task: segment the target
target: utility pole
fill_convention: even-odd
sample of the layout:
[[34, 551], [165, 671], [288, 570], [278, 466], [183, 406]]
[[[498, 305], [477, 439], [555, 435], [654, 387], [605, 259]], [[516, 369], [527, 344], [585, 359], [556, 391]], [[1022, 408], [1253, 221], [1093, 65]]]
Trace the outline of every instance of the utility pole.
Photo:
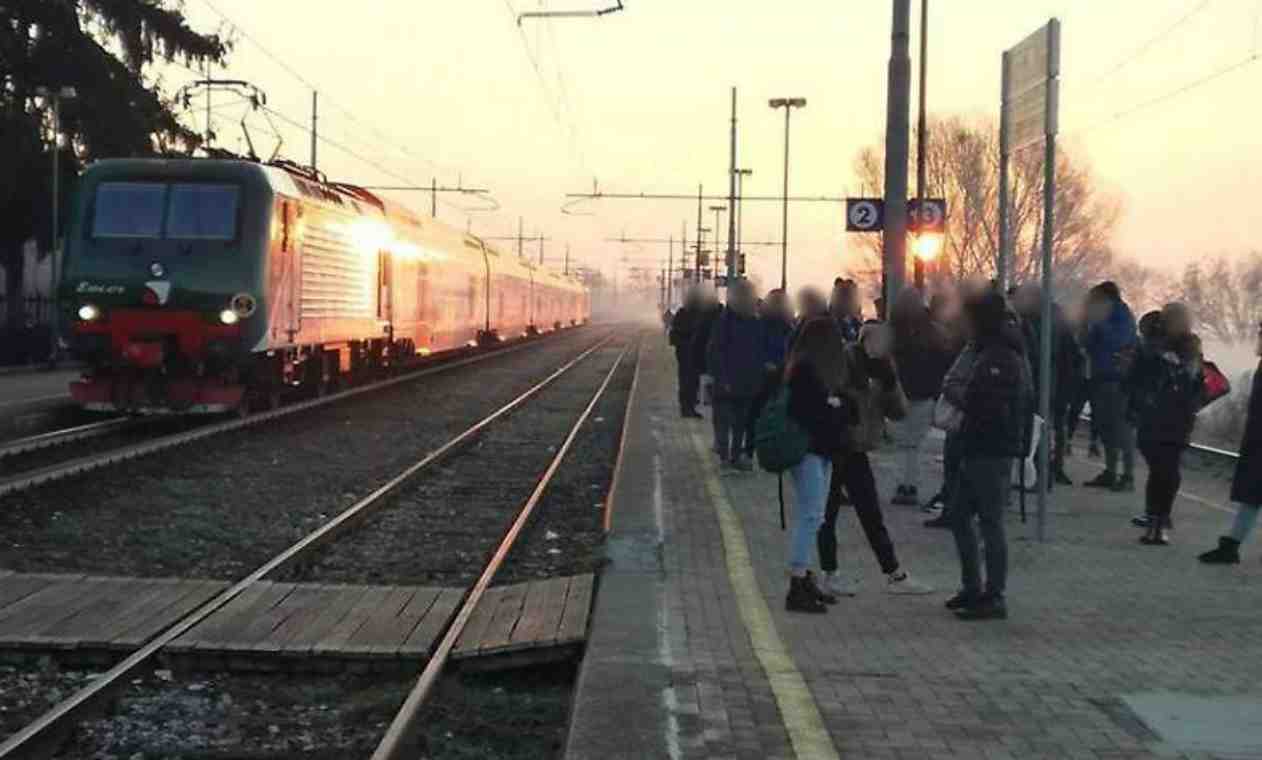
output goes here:
[[667, 280], [666, 283], [666, 308], [669, 308], [673, 302], [673, 235], [668, 240], [668, 257], [666, 273]]
[[545, 262], [544, 257], [544, 244], [545, 238], [541, 231], [538, 237], [539, 253], [539, 265], [543, 266]]
[[523, 249], [524, 245], [523, 230], [524, 221], [523, 217], [519, 216], [519, 230], [517, 238], [518, 246], [518, 254], [519, 260], [524, 259], [524, 253]]
[[317, 151], [318, 129], [318, 91], [312, 91], [312, 113], [310, 151], [311, 156], [310, 165], [313, 170], [317, 170]]
[[[926, 166], [927, 120], [926, 100], [928, 19], [927, 14], [928, 0], [921, 0], [919, 75], [919, 110], [917, 144], [917, 194], [918, 208], [923, 210], [926, 191]], [[923, 292], [925, 285], [925, 261], [917, 254], [914, 258], [914, 285]], [[917, 220], [918, 235], [923, 233]]]
[[736, 242], [735, 247], [738, 257], [743, 250], [743, 204], [744, 200], [743, 193], [743, 182], [745, 178], [752, 175], [752, 169], [737, 169], [737, 186], [736, 211], [737, 215], [736, 222]]
[[570, 245], [568, 242], [566, 245], [564, 261], [563, 266], [563, 274], [567, 276], [569, 275], [570, 247]]
[[[211, 117], [212, 110], [211, 105], [212, 98], [211, 93], [212, 87], [206, 87], [206, 127], [204, 143], [205, 149], [208, 153], [212, 136]], [[206, 81], [211, 81], [210, 71], [212, 67], [208, 59], [205, 66]]]
[[1005, 51], [1002, 56], [1001, 91], [1000, 158], [1000, 174], [998, 196], [998, 229], [999, 250], [996, 265], [996, 278], [1002, 292], [1006, 292], [1007, 288], [1010, 256], [1009, 223], [1009, 163], [1011, 147], [1010, 127], [1007, 114], [1008, 109], [1007, 98], [1010, 82], [1010, 51]]
[[[722, 205], [714, 205], [708, 208], [715, 213], [714, 244], [715, 255], [717, 259], [717, 253], [720, 248], [720, 244], [721, 214], [727, 210], [727, 207]], [[731, 266], [727, 269], [729, 278], [728, 282], [731, 283]], [[730, 253], [731, 241], [729, 238], [729, 244], [728, 248]], [[717, 262], [714, 263], [715, 269], [717, 272]]]
[[887, 315], [903, 283], [906, 271], [907, 225], [907, 178], [909, 142], [910, 68], [909, 48], [910, 0], [893, 0], [891, 51], [888, 69], [887, 118], [885, 169], [885, 226], [883, 260], [885, 283], [883, 295]]
[[[726, 258], [726, 270], [727, 280], [730, 284], [735, 278], [737, 272], [734, 243], [736, 235], [736, 218], [735, 209], [737, 188], [737, 91], [734, 85], [731, 90], [731, 124], [730, 147], [729, 184], [729, 195], [728, 208], [733, 211], [729, 215], [728, 240]], [[718, 229], [716, 217], [716, 250], [717, 252]]]
[[698, 272], [698, 285], [700, 282], [700, 275], [703, 231], [702, 228], [703, 220], [702, 216], [703, 196], [703, 187], [700, 183], [698, 187], [697, 204], [697, 229], [696, 252], [696, 265]]

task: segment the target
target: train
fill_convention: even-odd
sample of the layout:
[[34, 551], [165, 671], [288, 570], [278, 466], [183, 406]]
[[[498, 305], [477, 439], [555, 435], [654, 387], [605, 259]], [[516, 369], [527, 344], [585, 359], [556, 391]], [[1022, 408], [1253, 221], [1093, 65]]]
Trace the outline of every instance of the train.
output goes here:
[[503, 253], [479, 238], [413, 212], [361, 187], [328, 181], [323, 175], [292, 163], [205, 158], [180, 159], [110, 159], [93, 164], [80, 179], [68, 229], [58, 288], [60, 345], [87, 368], [69, 389], [74, 402], [86, 410], [135, 414], [221, 414], [273, 406], [296, 390], [320, 394], [366, 377], [376, 377], [430, 355], [583, 324], [591, 317], [590, 293], [579, 280]]

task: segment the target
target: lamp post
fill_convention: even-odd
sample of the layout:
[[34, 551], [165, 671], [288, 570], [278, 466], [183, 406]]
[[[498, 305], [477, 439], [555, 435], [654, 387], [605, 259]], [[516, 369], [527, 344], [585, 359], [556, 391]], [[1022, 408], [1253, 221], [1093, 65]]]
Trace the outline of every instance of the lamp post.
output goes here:
[[55, 365], [57, 357], [57, 339], [55, 326], [58, 305], [57, 292], [59, 250], [58, 242], [60, 222], [59, 218], [60, 170], [59, 161], [61, 130], [60, 111], [62, 100], [74, 100], [78, 94], [74, 87], [65, 86], [58, 88], [40, 87], [35, 90], [37, 94], [50, 100], [52, 105], [52, 178], [50, 280], [49, 285], [51, 342], [49, 359], [51, 364]]
[[[737, 256], [741, 255], [741, 242], [743, 235], [742, 222], [743, 224], [743, 179], [753, 175], [753, 169], [736, 169], [737, 184], [736, 207], [736, 236], [734, 248]], [[739, 272], [739, 259], [735, 264]]]
[[787, 228], [789, 173], [789, 151], [790, 115], [793, 108], [802, 108], [806, 106], [806, 98], [777, 98], [769, 100], [769, 106], [774, 109], [784, 108], [785, 112], [784, 165], [784, 177], [782, 223], [782, 234], [781, 289], [787, 291]]

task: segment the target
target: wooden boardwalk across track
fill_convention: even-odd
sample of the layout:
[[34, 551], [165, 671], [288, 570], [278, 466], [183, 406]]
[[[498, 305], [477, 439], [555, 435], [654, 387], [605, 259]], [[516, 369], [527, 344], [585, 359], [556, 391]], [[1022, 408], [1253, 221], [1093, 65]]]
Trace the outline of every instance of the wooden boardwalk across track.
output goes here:
[[[383, 664], [424, 661], [463, 600], [464, 589], [427, 587], [302, 584], [263, 581], [257, 582], [169, 645], [163, 655], [179, 663], [229, 669], [325, 669], [350, 662]], [[230, 586], [224, 581], [129, 578], [0, 572], [0, 654], [52, 654], [90, 660], [110, 660], [137, 648]], [[589, 574], [492, 588], [487, 592], [459, 641], [454, 656], [460, 659], [495, 657], [505, 666], [567, 656], [586, 639], [594, 577]]]

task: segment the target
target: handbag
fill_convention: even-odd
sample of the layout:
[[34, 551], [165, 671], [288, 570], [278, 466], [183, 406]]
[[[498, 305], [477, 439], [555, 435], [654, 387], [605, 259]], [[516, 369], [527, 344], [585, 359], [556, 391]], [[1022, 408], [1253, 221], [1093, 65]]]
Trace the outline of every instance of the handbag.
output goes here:
[[932, 423], [933, 427], [949, 433], [956, 433], [961, 429], [964, 421], [964, 414], [962, 410], [943, 396], [939, 396], [934, 405]]
[[1231, 382], [1213, 361], [1203, 361], [1203, 372], [1204, 382], [1201, 407], [1202, 409], [1231, 393]]

